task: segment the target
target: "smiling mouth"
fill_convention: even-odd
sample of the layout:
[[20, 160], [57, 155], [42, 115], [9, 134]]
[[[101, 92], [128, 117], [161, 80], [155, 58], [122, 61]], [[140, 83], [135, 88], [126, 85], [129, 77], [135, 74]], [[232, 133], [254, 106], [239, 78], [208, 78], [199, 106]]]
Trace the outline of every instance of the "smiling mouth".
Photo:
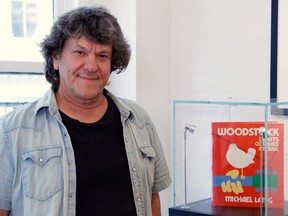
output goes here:
[[99, 76], [84, 76], [78, 75], [76, 76], [82, 79], [89, 80], [98, 80], [99, 78]]

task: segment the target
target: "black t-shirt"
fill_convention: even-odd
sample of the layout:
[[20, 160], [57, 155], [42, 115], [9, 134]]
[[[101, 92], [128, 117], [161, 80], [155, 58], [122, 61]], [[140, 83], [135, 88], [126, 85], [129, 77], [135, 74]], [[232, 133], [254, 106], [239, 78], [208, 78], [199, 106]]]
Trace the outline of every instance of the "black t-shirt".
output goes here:
[[108, 109], [102, 118], [97, 123], [83, 123], [69, 117], [60, 111], [63, 122], [66, 127], [71, 138], [75, 156], [76, 164], [77, 185], [76, 196], [76, 215], [79, 216], [83, 215], [88, 216], [135, 216], [136, 213], [128, 164], [123, 137], [123, 130], [120, 118], [120, 113], [113, 101], [107, 95], [108, 103]]

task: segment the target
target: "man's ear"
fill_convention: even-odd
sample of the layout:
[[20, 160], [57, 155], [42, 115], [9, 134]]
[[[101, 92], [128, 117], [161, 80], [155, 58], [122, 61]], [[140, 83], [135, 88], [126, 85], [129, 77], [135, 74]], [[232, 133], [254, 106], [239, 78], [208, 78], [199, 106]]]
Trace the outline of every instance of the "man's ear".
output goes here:
[[53, 54], [52, 56], [53, 62], [53, 66], [55, 70], [59, 70], [59, 57], [60, 59], [59, 54]]

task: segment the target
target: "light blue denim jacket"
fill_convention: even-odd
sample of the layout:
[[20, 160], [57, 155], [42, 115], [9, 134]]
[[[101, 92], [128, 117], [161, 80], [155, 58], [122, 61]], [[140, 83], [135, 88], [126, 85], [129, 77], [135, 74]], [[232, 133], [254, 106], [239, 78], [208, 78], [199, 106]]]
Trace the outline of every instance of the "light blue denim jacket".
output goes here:
[[[73, 150], [70, 138], [65, 127], [62, 123], [55, 97], [53, 91], [49, 90], [43, 98], [18, 108], [0, 119], [0, 209], [5, 209], [11, 211], [10, 215], [18, 215], [37, 216], [41, 215], [50, 216], [75, 216], [76, 192], [76, 170]], [[132, 101], [117, 98], [108, 92], [109, 95], [113, 100], [120, 111], [126, 151], [129, 165], [135, 203], [138, 216], [151, 216], [151, 199], [152, 193], [161, 191], [169, 186], [171, 182], [170, 175], [157, 132], [150, 119], [144, 110]]]

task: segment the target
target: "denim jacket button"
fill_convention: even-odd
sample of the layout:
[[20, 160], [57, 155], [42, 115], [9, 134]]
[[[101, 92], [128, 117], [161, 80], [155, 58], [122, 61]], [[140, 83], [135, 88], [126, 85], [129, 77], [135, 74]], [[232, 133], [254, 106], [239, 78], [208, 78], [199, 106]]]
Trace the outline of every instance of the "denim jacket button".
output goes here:
[[44, 159], [43, 158], [39, 158], [38, 161], [41, 165], [44, 161]]

